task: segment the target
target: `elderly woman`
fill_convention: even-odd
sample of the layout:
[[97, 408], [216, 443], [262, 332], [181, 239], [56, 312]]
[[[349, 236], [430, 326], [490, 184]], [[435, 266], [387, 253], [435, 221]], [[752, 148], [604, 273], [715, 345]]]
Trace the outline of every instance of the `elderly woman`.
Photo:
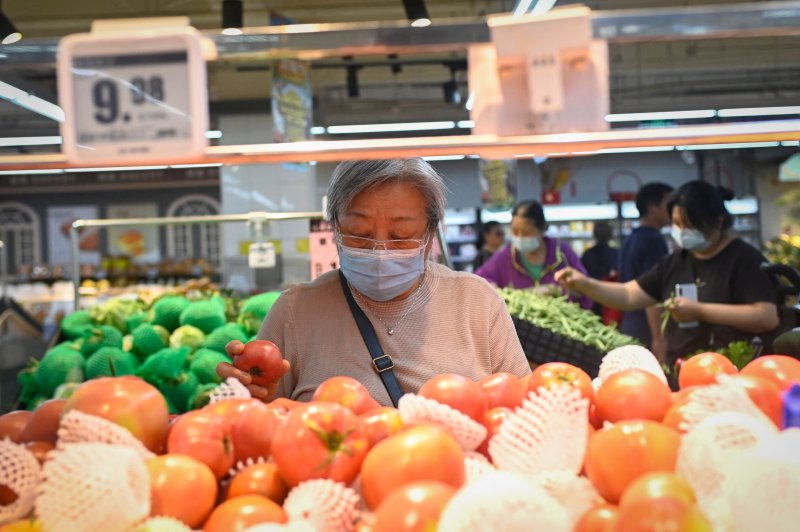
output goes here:
[[[249, 376], [227, 365], [218, 370], [223, 377], [232, 375], [248, 385], [254, 396], [266, 399], [273, 395], [298, 400], [309, 400], [319, 384], [331, 376], [346, 375], [361, 381], [380, 404], [391, 405], [390, 397], [372, 359], [347, 300], [348, 293], [370, 321], [385, 355], [380, 368], [391, 364], [403, 392], [415, 392], [434, 375], [454, 372], [477, 380], [494, 372], [508, 372], [521, 377], [531, 372], [508, 312], [501, 298], [485, 281], [469, 273], [457, 272], [428, 260], [434, 235], [445, 209], [446, 188], [440, 175], [421, 158], [405, 159], [342, 162], [335, 170], [328, 191], [328, 213], [335, 229], [341, 268], [286, 290], [275, 303], [260, 329], [259, 338], [274, 341], [285, 356], [285, 373], [274, 387], [263, 388], [251, 385]], [[235, 354], [242, 348], [240, 343], [228, 346], [228, 354]]]

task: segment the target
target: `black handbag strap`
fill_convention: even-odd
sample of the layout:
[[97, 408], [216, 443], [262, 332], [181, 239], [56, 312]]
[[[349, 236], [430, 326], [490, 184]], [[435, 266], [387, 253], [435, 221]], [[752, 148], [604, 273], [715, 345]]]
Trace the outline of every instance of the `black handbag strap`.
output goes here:
[[340, 269], [339, 276], [342, 287], [349, 306], [372, 359], [373, 366], [379, 375], [389, 395], [393, 405], [397, 407], [401, 396], [405, 394], [393, 370], [394, 366], [392, 358], [384, 353], [371, 323], [361, 308], [357, 305], [349, 288], [347, 280]]

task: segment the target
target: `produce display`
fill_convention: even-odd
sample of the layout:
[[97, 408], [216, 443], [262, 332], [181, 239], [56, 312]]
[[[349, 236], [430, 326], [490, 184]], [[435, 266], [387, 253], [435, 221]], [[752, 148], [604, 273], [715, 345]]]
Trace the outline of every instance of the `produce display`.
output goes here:
[[170, 413], [175, 414], [192, 410], [207, 403], [210, 392], [222, 381], [215, 372], [219, 362], [232, 362], [225, 352], [226, 343], [235, 340], [246, 342], [252, 339], [279, 292], [266, 292], [241, 301], [207, 289], [211, 286], [194, 282], [180, 293], [166, 293], [151, 301], [144, 297], [115, 297], [87, 310], [77, 311], [64, 317], [60, 325], [64, 341], [47, 351], [41, 360], [32, 359], [28, 367], [19, 376], [21, 404], [30, 409], [49, 399], [70, 397], [78, 383], [98, 377], [132, 375], [138, 376], [154, 386], [165, 398]]
[[[525, 379], [499, 372], [476, 382], [455, 374], [436, 375], [416, 393], [403, 395], [397, 409], [379, 406], [361, 383], [340, 375], [321, 384], [308, 404], [280, 399], [267, 403], [249, 397], [244, 387], [232, 379], [220, 385], [207, 405], [170, 417], [169, 403], [176, 395], [136, 376], [99, 377], [78, 385], [69, 398], [42, 401], [34, 411], [16, 411], [0, 417], [0, 531], [249, 531], [301, 530], [378, 532], [383, 531], [625, 531], [796, 530], [800, 512], [799, 428], [783, 428], [783, 394], [800, 392], [800, 360], [774, 354], [758, 358], [740, 370], [717, 352], [694, 356], [680, 367], [680, 391], [672, 393], [654, 355], [640, 346], [623, 346], [607, 353], [594, 383], [581, 369], [566, 363], [543, 364]], [[190, 325], [183, 317], [197, 302], [163, 299], [148, 310], [148, 319], [139, 327], [195, 327], [207, 334], [227, 325], [210, 318], [216, 300], [205, 300]], [[75, 319], [86, 326], [79, 357], [118, 348], [120, 337], [97, 323]], [[261, 371], [276, 365], [272, 346], [252, 344], [265, 354]], [[171, 351], [165, 357], [183, 358], [181, 348], [160, 347]]]

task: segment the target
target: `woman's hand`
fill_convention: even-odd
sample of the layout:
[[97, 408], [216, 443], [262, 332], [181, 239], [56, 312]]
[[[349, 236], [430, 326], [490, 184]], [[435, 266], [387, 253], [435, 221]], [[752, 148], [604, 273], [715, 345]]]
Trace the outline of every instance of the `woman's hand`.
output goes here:
[[665, 303], [665, 307], [669, 310], [671, 316], [676, 322], [681, 323], [701, 320], [701, 303], [682, 297], [675, 297], [677, 298], [672, 298]]
[[555, 282], [567, 290], [583, 293], [581, 289], [587, 278], [583, 273], [571, 267], [567, 267], [557, 271], [554, 275]]
[[[245, 386], [250, 392], [252, 397], [265, 401], [274, 396], [276, 391], [278, 382], [282, 376], [286, 374], [290, 369], [290, 363], [284, 359], [283, 361], [283, 371], [280, 377], [265, 387], [253, 384], [251, 375], [245, 371], [243, 371], [226, 362], [221, 362], [216, 369], [217, 374], [224, 380], [231, 377], [235, 378]], [[225, 348], [228, 356], [232, 359], [243, 352], [244, 348], [244, 344], [237, 339], [228, 343]]]

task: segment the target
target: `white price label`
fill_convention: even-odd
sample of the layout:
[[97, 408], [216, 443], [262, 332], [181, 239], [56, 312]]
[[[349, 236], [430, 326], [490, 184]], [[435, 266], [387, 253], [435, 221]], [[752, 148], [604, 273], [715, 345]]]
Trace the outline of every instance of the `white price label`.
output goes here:
[[62, 127], [65, 153], [71, 162], [125, 164], [131, 162], [157, 161], [162, 162], [194, 158], [203, 154], [208, 121], [205, 67], [200, 48], [199, 36], [185, 30], [179, 33], [153, 36], [123, 37], [95, 36], [91, 34], [70, 36], [61, 43], [59, 53], [60, 100], [65, 110], [66, 120]]
[[254, 269], [261, 268], [273, 268], [276, 264], [276, 256], [274, 243], [252, 243], [249, 245], [248, 258], [249, 267]]

